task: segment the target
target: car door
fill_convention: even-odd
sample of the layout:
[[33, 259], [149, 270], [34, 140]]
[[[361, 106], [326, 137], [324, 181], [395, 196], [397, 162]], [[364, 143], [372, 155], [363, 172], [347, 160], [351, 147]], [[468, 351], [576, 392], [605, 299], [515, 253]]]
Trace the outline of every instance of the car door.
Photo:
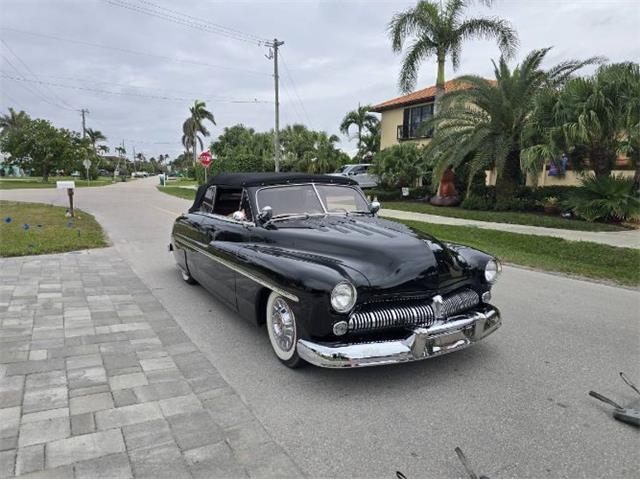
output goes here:
[[213, 192], [207, 191], [201, 209], [202, 219], [199, 230], [199, 250], [197, 266], [197, 279], [210, 291], [226, 304], [235, 309], [237, 308], [236, 295], [236, 274], [234, 267], [237, 261], [238, 242], [239, 238], [236, 231], [241, 224], [232, 219], [233, 212], [239, 210], [242, 190], [238, 189], [227, 189], [219, 187], [212, 187]]

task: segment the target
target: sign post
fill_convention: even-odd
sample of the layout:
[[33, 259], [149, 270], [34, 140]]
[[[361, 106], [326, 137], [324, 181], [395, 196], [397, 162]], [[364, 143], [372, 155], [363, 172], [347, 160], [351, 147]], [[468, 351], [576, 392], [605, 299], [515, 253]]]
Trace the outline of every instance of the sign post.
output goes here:
[[206, 184], [207, 180], [207, 171], [212, 161], [212, 157], [210, 153], [211, 152], [205, 151], [200, 154], [199, 159], [199, 160], [201, 164], [204, 168], [204, 181]]
[[91, 161], [87, 159], [83, 161], [83, 166], [85, 167], [87, 176], [87, 182], [89, 182], [89, 170], [91, 166]]
[[66, 189], [69, 200], [69, 212], [71, 217], [74, 217], [73, 194], [74, 196], [75, 182], [73, 181], [56, 181], [56, 189]]

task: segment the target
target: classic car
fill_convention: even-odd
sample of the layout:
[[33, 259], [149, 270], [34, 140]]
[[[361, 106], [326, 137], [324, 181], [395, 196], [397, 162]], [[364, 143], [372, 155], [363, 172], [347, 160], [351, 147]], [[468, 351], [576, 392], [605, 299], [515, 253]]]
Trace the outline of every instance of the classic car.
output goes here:
[[241, 316], [258, 325], [265, 324], [273, 351], [279, 360], [289, 367], [298, 367], [306, 362], [323, 367], [362, 367], [420, 360], [460, 350], [494, 332], [501, 324], [500, 312], [490, 303], [491, 289], [501, 270], [499, 261], [488, 254], [465, 246], [444, 243], [401, 224], [378, 217], [379, 202], [369, 202], [355, 182], [347, 177], [296, 173], [218, 174], [197, 190], [195, 201], [189, 211], [174, 220], [170, 246], [184, 281], [190, 284], [199, 283]]

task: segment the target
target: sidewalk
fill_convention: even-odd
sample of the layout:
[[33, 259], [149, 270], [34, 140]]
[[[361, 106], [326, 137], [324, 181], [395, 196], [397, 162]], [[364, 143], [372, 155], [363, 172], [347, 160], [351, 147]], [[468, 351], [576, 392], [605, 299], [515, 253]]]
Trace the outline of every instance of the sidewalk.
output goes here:
[[640, 230], [617, 232], [594, 232], [570, 230], [523, 225], [481, 221], [448, 217], [428, 214], [387, 209], [382, 209], [379, 216], [438, 224], [463, 226], [497, 230], [522, 234], [557, 237], [572, 241], [585, 241], [613, 246], [640, 249]]
[[113, 248], [65, 254], [0, 259], [0, 478], [25, 475], [52, 477], [298, 477], [304, 475], [286, 453], [275, 443], [244, 403]]

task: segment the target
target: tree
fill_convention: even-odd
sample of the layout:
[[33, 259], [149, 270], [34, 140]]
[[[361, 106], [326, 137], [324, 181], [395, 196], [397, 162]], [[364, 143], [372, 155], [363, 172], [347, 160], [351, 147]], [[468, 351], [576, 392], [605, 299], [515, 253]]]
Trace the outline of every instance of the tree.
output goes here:
[[[400, 53], [409, 39], [414, 39], [403, 57], [399, 80], [399, 86], [402, 91], [408, 93], [414, 89], [417, 80], [419, 66], [425, 59], [435, 57], [437, 62], [436, 105], [445, 90], [445, 64], [447, 57], [451, 58], [454, 71], [459, 67], [462, 44], [464, 40], [475, 38], [497, 39], [503, 56], [510, 57], [518, 46], [517, 34], [507, 21], [495, 17], [487, 18], [473, 18], [463, 19], [464, 12], [473, 0], [447, 0], [442, 8], [436, 1], [420, 0], [415, 7], [394, 15], [388, 26], [388, 30], [394, 52]], [[491, 4], [490, 0], [482, 3]]]
[[102, 155], [109, 153], [110, 149], [108, 146], [103, 144], [104, 145], [99, 145], [97, 148], [98, 152]]
[[349, 131], [352, 126], [356, 127], [357, 146], [359, 151], [359, 155], [363, 154], [363, 141], [364, 136], [367, 132], [371, 133], [379, 125], [379, 119], [372, 113], [370, 113], [371, 105], [360, 106], [359, 104], [358, 108], [347, 113], [343, 119], [340, 126], [340, 130], [344, 135], [349, 136]]
[[260, 133], [239, 123], [231, 127], [226, 127], [216, 141], [211, 144], [210, 149], [214, 156], [214, 160], [210, 169], [212, 173], [223, 171], [236, 172], [259, 171], [273, 171], [273, 134], [269, 132]]
[[57, 129], [50, 122], [40, 119], [26, 120], [17, 128], [9, 128], [0, 138], [0, 150], [10, 154], [8, 164], [17, 165], [26, 170], [30, 170], [43, 176], [43, 182], [47, 183], [50, 172], [59, 169], [71, 170], [80, 168], [82, 160], [91, 157], [94, 153], [89, 142], [81, 138], [79, 134], [65, 129]]
[[362, 147], [360, 152], [360, 157], [363, 159], [369, 159], [380, 151], [381, 131], [381, 125], [379, 121], [376, 125], [371, 127], [366, 135], [363, 136], [362, 141]]
[[11, 107], [8, 108], [9, 113], [4, 115], [0, 116], [0, 128], [4, 134], [4, 132], [15, 128], [19, 128], [27, 123], [30, 119], [29, 115], [21, 109], [20, 112], [17, 112]]
[[95, 152], [97, 152], [97, 145], [96, 147], [97, 142], [101, 141], [105, 141], [108, 139], [107, 138], [102, 132], [98, 130], [94, 130], [90, 128], [85, 128], [85, 132], [91, 143]]
[[419, 146], [414, 143], [402, 143], [385, 149], [379, 152], [374, 158], [374, 164], [373, 169], [375, 173], [379, 175], [383, 184], [392, 187], [399, 187], [420, 186], [422, 182], [422, 178], [429, 172], [430, 166], [424, 153], [424, 148]]
[[575, 169], [580, 170], [587, 166], [594, 171], [596, 178], [601, 179], [609, 176], [614, 167], [617, 156], [622, 153], [629, 155], [638, 170], [637, 154], [638, 132], [640, 125], [640, 65], [628, 62], [601, 66], [591, 77], [570, 79], [561, 90], [549, 88], [538, 99], [535, 111], [528, 132], [532, 145], [523, 151], [523, 162], [530, 170], [539, 171], [545, 161], [559, 158], [564, 152], [569, 156]]
[[202, 149], [203, 143], [202, 139], [198, 135], [200, 134], [205, 137], [210, 135], [210, 133], [204, 124], [205, 119], [209, 121], [214, 125], [216, 124], [213, 114], [207, 110], [205, 102], [196, 100], [190, 110], [190, 116], [183, 122], [183, 132], [182, 143], [187, 151], [191, 150], [193, 157], [193, 165], [195, 168], [197, 153], [197, 143]]
[[566, 61], [546, 71], [539, 67], [549, 48], [530, 52], [520, 65], [511, 70], [503, 56], [494, 66], [495, 82], [476, 76], [464, 76], [456, 79], [467, 84], [469, 88], [446, 93], [441, 99], [441, 110], [431, 119], [424, 124], [422, 128], [435, 128], [433, 139], [426, 147], [426, 153], [435, 163], [433, 181], [437, 183], [447, 166], [456, 167], [468, 162], [468, 179], [470, 183], [476, 174], [486, 169], [495, 168], [497, 173], [496, 188], [497, 204], [508, 201], [515, 195], [518, 185], [522, 183], [521, 157], [523, 133], [534, 109], [540, 92], [547, 88], [559, 88], [575, 70], [598, 59], [591, 59], [584, 61]]

